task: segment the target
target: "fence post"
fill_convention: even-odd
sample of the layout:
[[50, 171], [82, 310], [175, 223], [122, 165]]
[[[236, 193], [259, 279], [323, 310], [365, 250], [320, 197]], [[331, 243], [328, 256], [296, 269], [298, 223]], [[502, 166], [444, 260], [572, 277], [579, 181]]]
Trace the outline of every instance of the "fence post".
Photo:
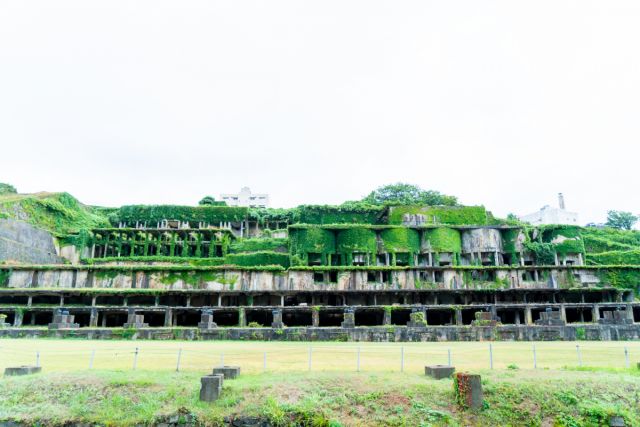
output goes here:
[[452, 359], [451, 354], [451, 350], [449, 347], [448, 352], [448, 366], [452, 366]]
[[137, 366], [137, 362], [139, 350], [137, 346], [135, 349], [134, 356], [133, 366], [133, 370], [136, 370]]
[[534, 343], [533, 346], [533, 363], [534, 369], [537, 369], [537, 360], [536, 347]]
[[220, 359], [220, 366], [223, 367], [224, 365], [224, 352], [221, 352]]
[[93, 366], [95, 355], [96, 350], [94, 349], [93, 348], [91, 355], [89, 365], [89, 369], [93, 369]]
[[490, 342], [489, 347], [489, 351], [490, 365], [490, 369], [493, 369], [493, 358], [492, 345]]
[[36, 366], [39, 367], [40, 367], [40, 352], [38, 351], [36, 351]]
[[266, 372], [267, 370], [267, 352], [264, 352], [263, 355], [263, 372]]
[[182, 350], [183, 349], [179, 348], [177, 358], [176, 372], [179, 372], [180, 368], [180, 366]]
[[312, 368], [312, 348], [313, 347], [309, 346], [308, 359], [308, 371], [310, 372]]
[[627, 369], [631, 368], [630, 367], [630, 364], [628, 348], [626, 347], [624, 347], [625, 359], [625, 364]]
[[357, 372], [360, 372], [360, 346], [358, 346], [357, 349]]
[[579, 345], [576, 345], [577, 356], [578, 358], [579, 367], [582, 367], [582, 358], [581, 354], [580, 347]]
[[401, 372], [404, 372], [404, 346], [401, 346]]

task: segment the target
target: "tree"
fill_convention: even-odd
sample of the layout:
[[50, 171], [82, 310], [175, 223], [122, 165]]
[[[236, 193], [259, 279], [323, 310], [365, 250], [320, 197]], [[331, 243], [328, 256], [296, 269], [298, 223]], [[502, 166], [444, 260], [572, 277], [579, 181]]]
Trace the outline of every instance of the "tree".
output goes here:
[[425, 190], [415, 185], [404, 183], [397, 183], [380, 187], [369, 194], [361, 201], [374, 205], [445, 205], [454, 206], [458, 204], [456, 197], [442, 194], [436, 191], [430, 190]]
[[629, 212], [611, 210], [607, 212], [607, 221], [604, 225], [614, 228], [620, 229], [631, 230], [634, 224], [638, 221], [639, 217]]
[[16, 188], [13, 186], [9, 184], [5, 183], [0, 183], [0, 194], [16, 194], [17, 192]]
[[211, 196], [205, 196], [204, 198], [200, 200], [198, 204], [201, 205], [216, 205], [217, 203], [215, 200], [215, 198]]

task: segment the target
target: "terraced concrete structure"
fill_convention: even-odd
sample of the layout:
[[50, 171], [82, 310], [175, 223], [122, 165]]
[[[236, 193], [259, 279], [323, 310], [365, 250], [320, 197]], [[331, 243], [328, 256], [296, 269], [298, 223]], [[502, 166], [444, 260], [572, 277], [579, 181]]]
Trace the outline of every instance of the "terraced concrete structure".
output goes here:
[[[59, 257], [66, 258], [66, 264], [33, 264], [31, 259], [0, 265], [0, 314], [10, 326], [0, 329], [0, 336], [38, 336], [67, 335], [103, 338], [130, 336], [154, 338], [224, 339], [359, 340], [438, 340], [639, 339], [640, 303], [635, 302], [635, 283], [639, 265], [586, 265], [587, 253], [579, 226], [526, 227], [503, 224], [480, 207], [402, 207], [357, 209], [306, 207], [288, 217], [279, 211], [266, 219], [243, 208], [158, 206], [154, 207], [124, 207], [110, 213], [108, 226], [95, 227], [64, 241], [52, 235]], [[81, 327], [71, 330], [47, 329], [58, 309], [63, 309]]]

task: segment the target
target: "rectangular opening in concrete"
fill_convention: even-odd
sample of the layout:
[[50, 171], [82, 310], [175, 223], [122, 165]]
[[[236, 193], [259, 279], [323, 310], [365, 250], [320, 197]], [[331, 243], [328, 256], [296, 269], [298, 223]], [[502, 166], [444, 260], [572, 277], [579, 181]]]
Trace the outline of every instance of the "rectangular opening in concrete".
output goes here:
[[221, 302], [222, 306], [227, 307], [237, 307], [242, 305], [242, 300], [244, 300], [244, 298], [242, 298], [238, 295], [223, 295], [221, 298]]
[[329, 283], [337, 283], [338, 281], [338, 272], [336, 271], [329, 271], [328, 273]]
[[311, 266], [321, 266], [322, 264], [322, 254], [318, 253], [308, 253], [308, 265]]
[[313, 279], [315, 283], [323, 283], [325, 282], [324, 273], [322, 272], [314, 272], [313, 275]]
[[90, 325], [90, 312], [86, 311], [79, 311], [69, 310], [70, 314], [74, 316], [74, 323], [78, 323], [80, 327], [89, 327]]
[[427, 321], [428, 325], [450, 325], [454, 323], [453, 319], [454, 314], [453, 310], [447, 309], [428, 309], [427, 312]]
[[64, 306], [73, 305], [79, 306], [82, 305], [87, 306], [91, 306], [92, 302], [92, 296], [88, 295], [80, 295], [74, 294], [70, 295], [64, 295]]
[[383, 324], [384, 310], [382, 309], [359, 309], [355, 311], [355, 322], [356, 326], [379, 326]]
[[28, 297], [26, 296], [18, 296], [10, 295], [2, 294], [4, 295], [0, 295], [0, 304], [5, 305], [27, 305], [28, 301]]
[[273, 320], [273, 316], [270, 310], [246, 310], [246, 319], [247, 325], [254, 322], [265, 327], [270, 327]]
[[[199, 310], [180, 310], [176, 313], [177, 315], [177, 326], [184, 327], [196, 327], [200, 321], [201, 316]], [[158, 319], [161, 318], [164, 323], [164, 314], [158, 314]], [[145, 312], [145, 320], [146, 322], [147, 316]]]
[[58, 295], [35, 295], [32, 299], [32, 305], [59, 305], [60, 303], [60, 296]]
[[429, 258], [428, 254], [418, 254], [417, 263], [418, 261], [418, 266], [425, 267], [425, 266], [429, 266]]
[[285, 301], [284, 305], [287, 306], [299, 306], [300, 304], [304, 304], [311, 305], [311, 297], [309, 294], [301, 293], [299, 294], [285, 296]]
[[186, 306], [186, 296], [182, 295], [171, 294], [167, 295], [161, 294], [159, 297], [159, 306], [165, 306], [176, 307], [174, 306], [182, 307]]
[[100, 295], [96, 297], [96, 305], [103, 306], [124, 306], [124, 297], [115, 295]]
[[127, 314], [123, 312], [124, 313], [115, 313], [111, 312], [107, 313], [106, 312], [102, 315], [101, 326], [103, 321], [106, 327], [123, 327], [124, 323], [126, 323], [127, 319]]
[[402, 309], [393, 307], [391, 313], [391, 324], [396, 325], [406, 325], [410, 318], [411, 309]]
[[517, 324], [518, 318], [520, 324], [524, 324], [525, 320], [525, 315], [524, 310], [520, 309], [497, 309], [497, 316], [499, 317], [502, 324]]
[[356, 266], [366, 266], [367, 264], [367, 255], [364, 253], [354, 252], [353, 255], [353, 259], [352, 264]]
[[392, 280], [392, 275], [390, 271], [382, 271], [382, 282], [387, 284], [391, 284]]
[[239, 315], [238, 311], [235, 310], [231, 311], [214, 311], [214, 320], [218, 326], [238, 326], [239, 322]]
[[387, 264], [387, 255], [385, 254], [380, 254], [376, 255], [376, 264], [379, 266], [386, 266]]
[[465, 325], [470, 325], [475, 318], [475, 313], [483, 310], [473, 309], [463, 309], [461, 310], [462, 318], [462, 323]]
[[[7, 316], [5, 320], [5, 322], [11, 324], [9, 325], [13, 325], [15, 317], [15, 312], [14, 310], [10, 310], [8, 311], [0, 311], [0, 314], [3, 314]], [[24, 314], [23, 321], [24, 323], [24, 317], [25, 319], [28, 313], [29, 315], [29, 312], [25, 312]]]
[[634, 306], [632, 310], [633, 312], [633, 316], [634, 322], [640, 322], [640, 307], [636, 306]]
[[444, 273], [441, 271], [436, 271], [434, 272], [435, 282], [438, 283], [443, 283], [444, 281]]
[[408, 253], [396, 253], [396, 265], [399, 266], [406, 266], [410, 265], [410, 254]]
[[135, 295], [133, 296], [129, 296], [127, 300], [127, 306], [155, 306], [155, 296], [151, 295]]
[[545, 308], [532, 308], [531, 313], [532, 311], [532, 321], [534, 322], [540, 319], [541, 318], [540, 313], [545, 312]]
[[343, 310], [321, 310], [319, 313], [319, 327], [335, 327], [340, 326], [343, 320]]
[[379, 280], [378, 276], [378, 272], [372, 271], [367, 271], [367, 282], [370, 283], [377, 283]]
[[304, 327], [312, 325], [312, 315], [311, 310], [307, 310], [301, 311], [298, 310], [294, 311], [283, 311], [283, 323], [288, 326], [295, 327]]
[[196, 307], [208, 307], [217, 305], [217, 295], [213, 295], [195, 295], [191, 296], [191, 306]]
[[53, 313], [49, 311], [26, 311], [23, 316], [23, 326], [31, 325], [38, 326], [45, 326], [52, 322], [53, 318]]

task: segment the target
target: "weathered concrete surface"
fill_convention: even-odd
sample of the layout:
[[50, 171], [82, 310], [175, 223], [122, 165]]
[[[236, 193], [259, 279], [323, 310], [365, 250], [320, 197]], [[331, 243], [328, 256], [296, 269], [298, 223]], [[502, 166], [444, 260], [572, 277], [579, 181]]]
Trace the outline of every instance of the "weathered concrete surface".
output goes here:
[[213, 368], [213, 375], [222, 375], [226, 379], [233, 379], [237, 378], [240, 374], [241, 368], [238, 366], [221, 366]]
[[7, 376], [17, 376], [28, 375], [41, 372], [41, 367], [37, 366], [29, 365], [22, 365], [24, 366], [10, 367], [5, 368], [4, 375]]
[[34, 227], [26, 222], [9, 219], [0, 219], [0, 261], [13, 261], [25, 263], [42, 264], [51, 264], [62, 263], [62, 258], [58, 256], [52, 235], [46, 231]]
[[446, 365], [432, 365], [430, 366], [425, 366], [425, 375], [433, 378], [437, 380], [451, 377], [455, 371], [455, 367]]
[[211, 402], [217, 400], [221, 394], [224, 376], [219, 374], [214, 374], [212, 375], [208, 375], [201, 378], [201, 387], [199, 397], [199, 401]]
[[[336, 341], [411, 342], [466, 341], [574, 341], [584, 333], [584, 339], [588, 341], [640, 340], [640, 324], [626, 325], [573, 324], [561, 327], [514, 325], [491, 327], [447, 326], [429, 326], [422, 328], [408, 328], [404, 326], [390, 326], [343, 328], [339, 327], [291, 327], [283, 329], [261, 328], [219, 328], [202, 332], [195, 328], [151, 328], [136, 330], [130, 339], [181, 340], [229, 340], [282, 341]], [[82, 328], [74, 330], [49, 330], [41, 328], [14, 328], [0, 329], [0, 338], [59, 338], [68, 337], [92, 339], [123, 339], [124, 328]]]

